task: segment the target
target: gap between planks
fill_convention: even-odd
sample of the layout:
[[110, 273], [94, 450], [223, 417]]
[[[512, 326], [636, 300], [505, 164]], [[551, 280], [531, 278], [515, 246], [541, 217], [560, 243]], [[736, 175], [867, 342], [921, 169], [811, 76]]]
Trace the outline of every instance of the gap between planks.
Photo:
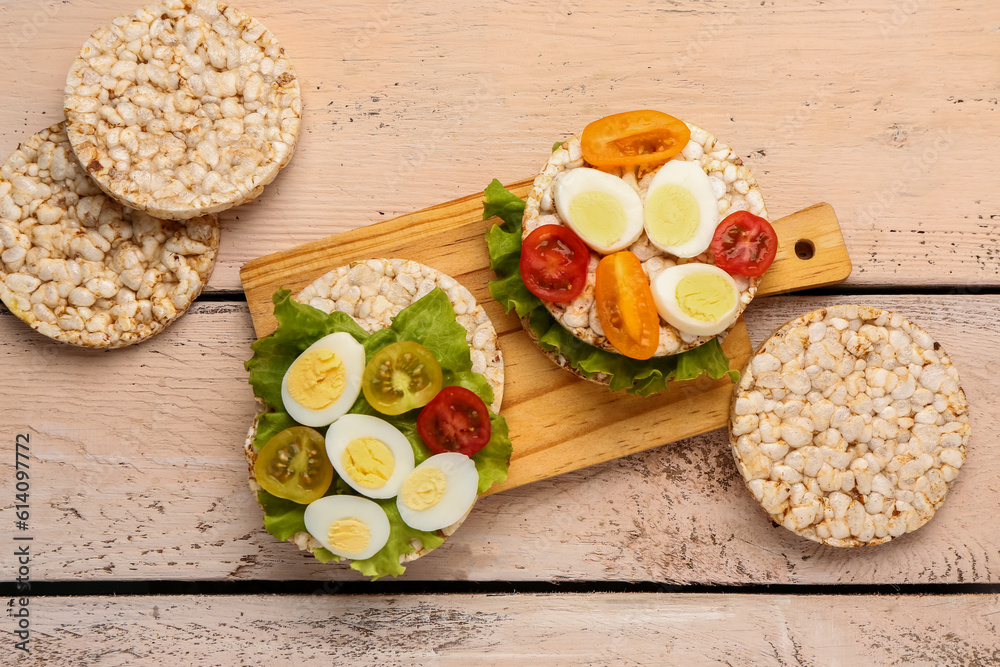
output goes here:
[[172, 660], [181, 655], [195, 655], [203, 663], [261, 663], [330, 664], [330, 660], [399, 665], [467, 664], [471, 661], [583, 665], [634, 662], [641, 664], [756, 664], [767, 661], [782, 664], [994, 664], [1000, 657], [996, 644], [996, 617], [1000, 610], [1000, 596], [798, 596], [613, 594], [428, 595], [420, 596], [269, 595], [220, 597], [182, 596], [149, 596], [109, 598], [42, 598], [31, 601], [32, 652], [35, 661], [74, 664]]

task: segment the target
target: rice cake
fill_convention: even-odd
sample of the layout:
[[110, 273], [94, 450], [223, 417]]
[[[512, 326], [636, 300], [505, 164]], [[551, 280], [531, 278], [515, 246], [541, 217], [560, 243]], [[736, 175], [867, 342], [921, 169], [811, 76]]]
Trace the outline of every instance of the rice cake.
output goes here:
[[[503, 392], [504, 370], [496, 332], [485, 311], [466, 288], [450, 277], [432, 268], [411, 260], [393, 259], [370, 259], [337, 268], [323, 275], [301, 291], [294, 299], [328, 313], [337, 311], [347, 313], [368, 333], [388, 327], [396, 314], [437, 287], [444, 290], [455, 309], [457, 321], [466, 329], [474, 371], [484, 375], [494, 392], [494, 400], [490, 407], [495, 414], [499, 412]], [[257, 413], [244, 444], [244, 452], [249, 468], [249, 486], [255, 494], [260, 489], [253, 472], [257, 451], [253, 445], [261, 413], [270, 411], [266, 404], [257, 398]], [[287, 540], [309, 553], [323, 546], [307, 532], [298, 532]], [[399, 557], [402, 565], [431, 552], [416, 540], [415, 551]], [[467, 518], [467, 513], [460, 520], [437, 532], [442, 537], [448, 538]]]
[[300, 129], [301, 101], [298, 81], [283, 48], [265, 26], [241, 11], [213, 0], [168, 0], [119, 17], [90, 35], [73, 64], [64, 85], [69, 139], [82, 164], [107, 194], [125, 205], [162, 218], [183, 219], [218, 212], [254, 199], [291, 159]]
[[[767, 212], [755, 178], [731, 148], [706, 131], [690, 123], [686, 123], [691, 131], [690, 141], [674, 160], [697, 162], [707, 174], [718, 201], [720, 219], [741, 209], [767, 219]], [[553, 187], [559, 176], [573, 169], [591, 166], [583, 160], [580, 143], [582, 135], [575, 135], [553, 151], [541, 173], [537, 176], [526, 202], [522, 230], [522, 239], [539, 226], [550, 224], [566, 226], [554, 206]], [[594, 292], [596, 267], [602, 256], [591, 250], [586, 286], [578, 297], [568, 303], [542, 302], [559, 324], [581, 341], [612, 353], [620, 354], [606, 338], [598, 320]], [[627, 249], [638, 257], [650, 281], [669, 266], [694, 262], [715, 265], [711, 250], [692, 258], [677, 258], [654, 247], [644, 230], [637, 240]], [[717, 336], [697, 336], [681, 332], [660, 318], [660, 341], [654, 357], [671, 356], [697, 347]], [[631, 169], [612, 168], [603, 170], [620, 177], [644, 199], [649, 186], [658, 171], [659, 167], [637, 177]], [[733, 275], [740, 293], [738, 310], [742, 312], [756, 293], [759, 279]], [[557, 355], [548, 354], [558, 364]], [[591, 378], [603, 384], [601, 377]]]
[[816, 310], [787, 323], [759, 347], [734, 390], [729, 427], [733, 454], [749, 491], [775, 522], [806, 538], [832, 546], [849, 547], [879, 544], [918, 528], [934, 517], [964, 461], [970, 432], [967, 398], [959, 385], [959, 374], [938, 342], [901, 315], [869, 306], [843, 305]]
[[155, 335], [181, 315], [199, 295], [213, 271], [219, 244], [219, 225], [213, 214], [181, 222], [161, 220], [124, 207], [104, 194], [75, 159], [62, 122], [32, 136], [5, 160], [0, 173], [0, 297], [13, 313], [40, 332], [59, 341], [90, 348], [116, 348], [136, 343]]

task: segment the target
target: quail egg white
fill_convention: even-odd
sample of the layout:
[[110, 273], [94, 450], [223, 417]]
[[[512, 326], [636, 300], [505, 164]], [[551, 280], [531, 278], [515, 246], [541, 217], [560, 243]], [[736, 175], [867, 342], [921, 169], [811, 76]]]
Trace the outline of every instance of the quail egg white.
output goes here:
[[309, 504], [305, 509], [304, 520], [307, 531], [327, 549], [336, 555], [354, 560], [364, 560], [376, 554], [388, 541], [390, 534], [390, 523], [384, 510], [376, 503], [368, 499], [349, 495], [332, 495], [323, 497]]
[[346, 413], [356, 400], [361, 388], [361, 379], [365, 366], [365, 354], [363, 346], [346, 332], [338, 332], [320, 338], [299, 355], [286, 371], [281, 384], [281, 397], [285, 411], [296, 421], [306, 426], [319, 427], [328, 425]]
[[607, 254], [626, 248], [638, 239], [643, 230], [643, 214], [642, 203], [636, 191], [619, 177], [595, 169], [581, 167], [566, 172], [556, 180], [553, 186], [553, 193], [556, 209], [561, 219], [593, 250]]
[[448, 452], [431, 456], [415, 468], [402, 484], [396, 503], [402, 520], [409, 526], [417, 530], [432, 531], [442, 529], [459, 521], [470, 510], [476, 499], [479, 481], [479, 476], [474, 462], [466, 455], [453, 452]]
[[736, 283], [729, 274], [713, 265], [697, 263], [689, 263], [664, 269], [652, 282], [651, 288], [658, 313], [667, 322], [682, 332], [699, 336], [711, 336], [725, 331], [738, 318], [740, 293]]
[[359, 414], [347, 414], [332, 424], [326, 434], [327, 454], [337, 473], [345, 482], [362, 495], [380, 499], [390, 498], [398, 494], [405, 478], [414, 468], [414, 452], [406, 436], [391, 424], [374, 416]]
[[644, 228], [651, 243], [662, 251], [684, 258], [694, 257], [705, 251], [709, 247], [719, 220], [718, 200], [707, 175], [698, 163], [675, 160], [663, 164], [650, 183], [644, 203]]

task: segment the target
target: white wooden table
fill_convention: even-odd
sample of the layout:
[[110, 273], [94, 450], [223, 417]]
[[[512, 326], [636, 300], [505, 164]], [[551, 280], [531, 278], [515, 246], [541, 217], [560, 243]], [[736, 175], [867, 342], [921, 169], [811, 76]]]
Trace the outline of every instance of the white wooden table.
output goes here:
[[[599, 0], [422, 2], [341, 0], [245, 1], [238, 4], [278, 35], [297, 68], [304, 96], [304, 130], [293, 162], [257, 201], [225, 213], [219, 264], [206, 292], [188, 314], [156, 339], [132, 348], [97, 353], [51, 343], [0, 307], [0, 580], [8, 601], [17, 594], [15, 439], [31, 435], [30, 656], [15, 648], [17, 619], [0, 617], [0, 662], [103, 665], [192, 661], [196, 664], [429, 663], [481, 660], [551, 663], [999, 664], [1000, 607], [1000, 391], [1000, 182], [993, 171], [1000, 133], [1000, 6], [993, 1], [641, 1], [621, 7]], [[745, 315], [755, 345], [787, 319], [825, 304], [859, 301], [901, 312], [935, 335], [957, 364], [971, 407], [973, 434], [965, 467], [936, 518], [921, 530], [882, 546], [852, 551], [821, 547], [773, 526], [743, 487], [721, 431], [485, 498], [456, 535], [436, 552], [412, 564], [400, 580], [371, 584], [346, 567], [322, 565], [266, 533], [247, 485], [241, 446], [254, 406], [243, 368], [254, 335], [237, 273], [253, 257], [480, 191], [494, 177], [508, 183], [534, 174], [552, 143], [606, 113], [649, 107], [697, 122], [731, 143], [756, 174], [773, 218], [825, 200], [837, 210], [855, 267], [847, 283], [820, 293], [759, 299]], [[0, 154], [61, 118], [64, 73], [90, 31], [136, 6], [135, 0], [0, 0]]]

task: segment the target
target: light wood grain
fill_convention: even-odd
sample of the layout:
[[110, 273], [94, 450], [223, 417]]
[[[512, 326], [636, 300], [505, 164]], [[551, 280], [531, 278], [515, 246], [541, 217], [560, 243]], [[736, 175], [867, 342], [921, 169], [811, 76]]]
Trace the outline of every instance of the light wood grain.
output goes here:
[[[409, 566], [406, 580], [660, 581], [665, 584], [854, 584], [999, 583], [1000, 493], [999, 296], [979, 296], [979, 289], [1000, 285], [1000, 193], [989, 176], [1000, 128], [997, 93], [1000, 7], [994, 0], [939, 3], [921, 1], [707, 0], [607, 2], [329, 0], [238, 0], [280, 38], [298, 70], [304, 97], [303, 135], [291, 164], [257, 201], [224, 214], [221, 256], [208, 291], [239, 290], [238, 270], [247, 260], [479, 192], [493, 177], [508, 183], [531, 176], [542, 165], [551, 145], [600, 115], [640, 107], [661, 108], [709, 129], [731, 145], [756, 174], [773, 218], [825, 200], [837, 210], [855, 269], [847, 286], [961, 286], [948, 296], [760, 299], [746, 313], [754, 343], [791, 317], [829, 303], [860, 300], [901, 311], [936, 335], [958, 366], [972, 407], [973, 433], [966, 465], [938, 517], [915, 533], [876, 548], [846, 551], [815, 545], [771, 525], [738, 479], [723, 432], [717, 431], [485, 498], [445, 547]], [[379, 660], [381, 664], [504, 662], [803, 664], [996, 664], [998, 596], [701, 596], [651, 595], [33, 598], [34, 662], [47, 664], [280, 663], [322, 664]], [[254, 408], [242, 364], [254, 335], [245, 305], [202, 302], [162, 336], [135, 348], [101, 353], [59, 346], [32, 332], [0, 307], [0, 440], [10, 452], [20, 432], [32, 435], [31, 492], [32, 578], [43, 581], [314, 579], [319, 594], [359, 575], [338, 565], [324, 566], [264, 533], [239, 449]], [[90, 31], [142, 3], [135, 0], [0, 0], [0, 158], [39, 129], [61, 119], [64, 74]], [[14, 494], [11, 460], [0, 460], [0, 537], [9, 541]], [[14, 558], [0, 556], [0, 578], [14, 580]]]
[[[492, 492], [509, 489], [726, 426], [732, 386], [728, 378], [716, 382], [706, 378], [674, 384], [666, 392], [647, 398], [610, 393], [603, 387], [570, 376], [550, 362], [527, 335], [514, 313], [506, 314], [489, 294], [488, 281], [496, 277], [490, 269], [483, 234], [500, 220], [483, 221], [481, 193], [388, 221], [322, 239], [249, 261], [240, 272], [257, 336], [268, 335], [276, 326], [271, 295], [283, 286], [296, 292], [331, 269], [364, 259], [406, 257], [443, 271], [469, 288], [494, 321], [506, 362], [503, 413], [511, 429], [513, 449], [509, 478]], [[779, 253], [761, 285], [762, 294], [794, 291], [843, 281], [852, 271], [836, 216], [829, 205], [819, 204], [774, 222], [779, 238]], [[743, 368], [752, 351], [744, 323], [740, 322], [725, 338], [722, 345], [733, 369]], [[510, 186], [522, 198], [530, 189], [530, 180]], [[809, 252], [797, 257], [799, 244], [804, 244]]]
[[[762, 5], [755, 0], [686, 0], [668, 5], [651, 0], [613, 7], [599, 0], [490, 2], [433, 0], [416, 6], [394, 0], [303, 0], [292, 5], [243, 0], [238, 5], [262, 20], [282, 41], [298, 71], [304, 96], [304, 132], [292, 163], [257, 201], [224, 214], [220, 262], [209, 289], [239, 289], [238, 268], [249, 258], [380, 221], [479, 191], [494, 177], [508, 183], [534, 174], [543, 164], [550, 146], [603, 114], [634, 108], [659, 108], [702, 125], [728, 142], [757, 174], [771, 215], [778, 218], [818, 201], [829, 201], [839, 213], [856, 269], [849, 282], [856, 285], [1000, 285], [1000, 189], [987, 187], [993, 137], [1000, 135], [996, 81], [1000, 73], [997, 41], [1000, 6], [992, 0], [951, 3], [852, 0], [823, 4], [807, 0]], [[133, 0], [19, 0], [0, 5], [0, 88], [0, 153], [5, 155], [31, 134], [61, 117], [63, 81], [73, 58], [91, 30], [140, 4]]]
[[662, 594], [619, 594], [356, 596], [349, 595], [202, 597], [37, 598], [31, 602], [33, 659], [19, 659], [18, 664], [89, 664], [116, 665], [181, 661], [194, 664], [315, 665], [344, 664], [413, 665], [526, 664], [545, 665], [669, 664], [888, 665], [989, 665], [1000, 661], [996, 640], [1000, 600], [999, 596], [826, 596]]
[[[5, 369], [0, 437], [9, 444], [18, 432], [32, 433], [33, 576], [40, 580], [280, 579], [359, 580], [357, 573], [336, 565], [325, 566], [263, 532], [260, 512], [246, 485], [246, 469], [240, 448], [254, 408], [243, 365], [254, 335], [246, 305], [201, 303], [165, 333], [139, 346], [105, 353], [80, 350], [52, 343], [4, 313], [0, 315], [0, 367]], [[915, 533], [869, 549], [840, 550], [811, 543], [771, 524], [738, 477], [724, 432], [718, 431], [481, 499], [465, 524], [440, 550], [408, 566], [408, 580], [639, 580], [706, 584], [715, 583], [1000, 583], [996, 546], [1000, 541], [1000, 471], [997, 378], [1000, 374], [1000, 296], [951, 296], [774, 297], [753, 302], [746, 317], [754, 344], [793, 316], [830, 303], [862, 301], [904, 313], [935, 336], [956, 363], [970, 402], [973, 431], [966, 464], [938, 516]], [[0, 460], [0, 509], [5, 517], [15, 501], [10, 458]], [[0, 557], [0, 577], [13, 581], [13, 559]], [[644, 437], [670, 439], [669, 425]], [[6, 521], [0, 536], [13, 529]]]

